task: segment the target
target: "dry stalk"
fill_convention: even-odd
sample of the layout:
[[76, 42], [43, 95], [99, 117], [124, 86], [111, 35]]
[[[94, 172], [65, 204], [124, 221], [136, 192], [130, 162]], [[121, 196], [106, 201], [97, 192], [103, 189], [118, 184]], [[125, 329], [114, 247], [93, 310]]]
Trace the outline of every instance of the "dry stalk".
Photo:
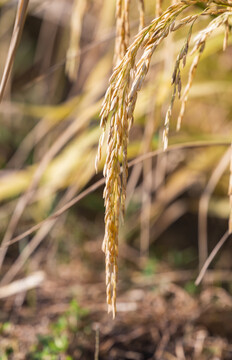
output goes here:
[[199, 268], [201, 268], [206, 260], [208, 255], [208, 250], [207, 229], [208, 225], [207, 224], [207, 217], [209, 202], [213, 192], [218, 182], [222, 176], [228, 165], [230, 158], [230, 149], [228, 149], [219, 162], [212, 173], [208, 182], [201, 197], [199, 202], [198, 219], [198, 240], [199, 262]]
[[223, 46], [223, 51], [225, 51], [228, 45], [228, 39], [230, 26], [229, 28], [229, 24], [228, 20], [225, 24], [225, 32]]
[[130, 0], [117, 0], [116, 9], [116, 39], [115, 43], [114, 60], [114, 64], [117, 66], [125, 54], [129, 45], [130, 34], [129, 13], [130, 4]]
[[66, 62], [66, 72], [68, 76], [71, 81], [75, 81], [77, 77], [80, 59], [80, 41], [82, 28], [83, 20], [88, 4], [88, 0], [74, 0], [73, 5], [73, 9], [71, 19], [71, 28], [69, 48], [68, 47]]
[[162, 11], [162, 0], [156, 0], [156, 17], [159, 17], [161, 15]]
[[138, 0], [138, 4], [139, 16], [139, 31], [141, 31], [145, 25], [145, 11], [144, 0]]
[[232, 145], [231, 143], [231, 147], [230, 162], [230, 172], [229, 185], [229, 189], [228, 193], [230, 202], [230, 206], [229, 223], [229, 233], [231, 233], [232, 231]]

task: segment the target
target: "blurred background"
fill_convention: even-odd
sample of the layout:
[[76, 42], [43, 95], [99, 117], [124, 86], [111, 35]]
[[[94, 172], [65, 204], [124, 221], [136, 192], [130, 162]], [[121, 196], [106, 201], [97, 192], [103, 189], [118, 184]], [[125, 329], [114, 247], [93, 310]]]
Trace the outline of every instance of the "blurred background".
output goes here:
[[[225, 28], [221, 27], [208, 40], [191, 89], [181, 130], [176, 132], [176, 120], [180, 107], [180, 101], [176, 101], [170, 126], [169, 151], [146, 159], [129, 168], [126, 216], [120, 230], [119, 253], [118, 313], [115, 321], [106, 313], [105, 294], [104, 256], [101, 246], [104, 235], [104, 203], [102, 197], [103, 185], [83, 198], [60, 216], [42, 224], [39, 230], [8, 247], [3, 246], [0, 255], [1, 276], [0, 293], [1, 303], [0, 318], [1, 346], [0, 359], [181, 359], [232, 359], [232, 283], [231, 240], [227, 241], [212, 263], [200, 286], [196, 286], [194, 282], [206, 258], [227, 230], [230, 210], [228, 193], [232, 106], [231, 102], [232, 90], [231, 36], [226, 51], [222, 51]], [[101, 179], [105, 153], [96, 176], [94, 164], [100, 134], [99, 117], [100, 109], [113, 67], [116, 1], [98, 0], [31, 0], [22, 35], [0, 109], [0, 231], [2, 243], [7, 244], [10, 240], [48, 217], [89, 186]], [[171, 80], [175, 63], [189, 30], [188, 26], [168, 37], [155, 52], [143, 87], [139, 94], [135, 110], [135, 122], [131, 130], [128, 151], [129, 160], [151, 151], [162, 148], [162, 137], [165, 115], [171, 100], [172, 92]], [[17, 1], [0, 1], [0, 75], [3, 72], [15, 21]], [[139, 25], [138, 1], [132, 0], [130, 14], [131, 42], [138, 31]], [[156, 16], [156, 2], [145, 0], [145, 26]], [[193, 37], [213, 19], [205, 16], [193, 26]], [[182, 83], [186, 84], [192, 57], [190, 56], [182, 73]], [[200, 11], [198, 6], [193, 6], [189, 11], [192, 15]], [[170, 3], [164, 0], [162, 6], [165, 10]]]

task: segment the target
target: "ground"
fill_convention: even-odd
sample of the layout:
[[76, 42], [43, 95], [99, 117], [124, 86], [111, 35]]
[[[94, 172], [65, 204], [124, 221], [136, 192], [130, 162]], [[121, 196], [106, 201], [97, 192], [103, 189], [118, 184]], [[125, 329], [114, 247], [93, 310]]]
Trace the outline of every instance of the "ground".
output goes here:
[[70, 263], [60, 264], [54, 273], [47, 271], [46, 280], [39, 288], [30, 291], [26, 294], [22, 294], [9, 298], [2, 303], [1, 312], [1, 359], [45, 359], [118, 359], [142, 360], [147, 359], [177, 360], [192, 359], [232, 359], [232, 297], [226, 289], [212, 284], [212, 278], [218, 275], [212, 271], [205, 279], [205, 284], [199, 288], [195, 288], [192, 281], [194, 274], [189, 270], [166, 270], [155, 274], [128, 270], [127, 278], [119, 280], [119, 290], [117, 302], [117, 313], [115, 321], [107, 312], [105, 300], [104, 272], [94, 273], [89, 266], [85, 267], [79, 261]]

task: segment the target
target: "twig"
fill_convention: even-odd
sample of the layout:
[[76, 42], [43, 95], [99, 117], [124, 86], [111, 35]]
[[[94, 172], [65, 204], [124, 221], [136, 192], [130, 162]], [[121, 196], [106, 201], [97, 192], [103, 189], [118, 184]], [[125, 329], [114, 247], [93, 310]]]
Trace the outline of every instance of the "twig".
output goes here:
[[218, 243], [214, 248], [209, 256], [205, 262], [204, 265], [201, 270], [195, 282], [196, 285], [199, 285], [203, 278], [210, 264], [219, 251], [226, 241], [231, 234], [231, 233], [228, 232], [230, 231], [226, 231], [226, 232], [222, 237]]

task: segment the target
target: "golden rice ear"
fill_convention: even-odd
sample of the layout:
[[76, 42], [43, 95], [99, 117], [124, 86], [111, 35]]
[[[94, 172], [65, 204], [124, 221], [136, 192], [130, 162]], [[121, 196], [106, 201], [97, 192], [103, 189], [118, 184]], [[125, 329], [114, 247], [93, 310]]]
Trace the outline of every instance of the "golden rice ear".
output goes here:
[[[137, 34], [133, 43], [128, 48], [123, 58], [119, 60], [125, 50], [127, 35], [126, 30], [129, 7], [129, 1], [117, 0], [117, 13], [121, 20], [120, 27], [121, 31], [116, 56], [118, 63], [110, 79], [109, 86], [106, 92], [101, 111], [101, 127], [105, 133], [109, 118], [109, 130], [107, 144], [107, 153], [103, 173], [106, 179], [104, 192], [105, 212], [105, 234], [102, 248], [105, 253], [106, 269], [106, 281], [108, 310], [113, 312], [114, 317], [116, 312], [116, 297], [118, 242], [119, 222], [120, 214], [124, 213], [127, 179], [127, 150], [129, 131], [133, 121], [133, 115], [138, 93], [142, 86], [148, 72], [152, 56], [155, 50], [170, 33], [194, 22], [201, 14], [184, 17], [175, 25], [176, 18], [186, 9], [192, 5], [197, 4], [197, 0], [188, 0], [180, 1], [170, 7]], [[198, 52], [190, 70], [189, 80], [182, 100], [183, 108], [185, 106], [195, 71], [206, 40], [213, 30], [224, 24], [231, 13], [227, 11], [213, 20], [205, 30], [200, 32], [195, 44], [193, 51]], [[180, 95], [181, 84], [179, 64], [181, 60], [184, 66], [188, 50], [191, 32], [190, 30], [185, 46], [179, 56], [179, 61], [173, 78], [174, 86], [174, 91], [170, 107], [165, 120], [164, 142], [167, 148], [169, 123], [176, 92]], [[101, 158], [102, 141], [101, 137], [96, 165]], [[216, 3], [224, 4], [224, 0], [215, 0]], [[123, 164], [120, 170], [120, 163]], [[215, 8], [212, 13], [215, 14]]]
[[73, 8], [71, 17], [70, 38], [69, 46], [67, 51], [66, 60], [66, 66], [65, 70], [67, 75], [71, 81], [75, 81], [77, 77], [79, 65], [80, 57], [80, 42], [83, 20], [84, 16], [86, 12], [88, 4], [88, 0], [74, 0], [73, 4]]
[[[103, 173], [106, 178], [104, 193], [105, 209], [105, 234], [103, 244], [103, 251], [105, 252], [106, 270], [106, 281], [108, 310], [113, 312], [114, 317], [116, 313], [116, 290], [117, 276], [118, 238], [120, 213], [124, 213], [128, 170], [127, 157], [127, 147], [128, 143], [129, 129], [133, 121], [133, 114], [138, 92], [141, 88], [144, 80], [148, 71], [152, 55], [155, 49], [169, 33], [171, 24], [176, 16], [182, 12], [188, 5], [180, 3], [168, 9], [159, 19], [156, 19], [147, 27], [140, 31], [132, 45], [129, 46], [125, 55], [114, 71], [102, 105], [101, 118], [101, 127], [105, 133], [107, 121], [110, 117], [109, 131], [107, 143], [107, 154]], [[143, 54], [135, 65], [135, 61], [138, 51], [143, 45]], [[96, 165], [100, 159], [102, 144], [102, 138], [99, 144], [99, 148]], [[121, 17], [121, 2], [119, 1], [117, 10]], [[122, 174], [121, 176], [120, 163], [122, 160]], [[135, 76], [132, 81], [131, 74], [133, 71]], [[122, 43], [122, 38], [119, 43]]]

